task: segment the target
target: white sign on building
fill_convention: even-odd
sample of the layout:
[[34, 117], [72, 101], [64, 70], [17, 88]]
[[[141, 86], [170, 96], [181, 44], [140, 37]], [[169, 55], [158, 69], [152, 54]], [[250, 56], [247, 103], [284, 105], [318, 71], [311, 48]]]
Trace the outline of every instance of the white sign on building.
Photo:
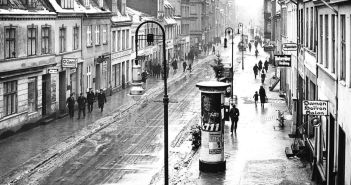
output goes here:
[[303, 115], [307, 115], [324, 116], [328, 116], [328, 102], [326, 101], [314, 101], [304, 100], [303, 103]]
[[65, 68], [75, 68], [77, 67], [78, 59], [76, 58], [63, 58], [62, 61], [62, 67]]

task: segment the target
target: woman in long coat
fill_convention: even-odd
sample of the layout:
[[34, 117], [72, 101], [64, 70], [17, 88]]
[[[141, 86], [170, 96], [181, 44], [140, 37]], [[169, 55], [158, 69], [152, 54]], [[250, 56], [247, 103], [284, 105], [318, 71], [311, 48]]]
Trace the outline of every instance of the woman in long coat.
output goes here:
[[260, 86], [259, 93], [261, 105], [261, 107], [265, 108], [264, 107], [264, 103], [266, 103], [266, 93], [264, 88], [262, 87], [264, 86]]

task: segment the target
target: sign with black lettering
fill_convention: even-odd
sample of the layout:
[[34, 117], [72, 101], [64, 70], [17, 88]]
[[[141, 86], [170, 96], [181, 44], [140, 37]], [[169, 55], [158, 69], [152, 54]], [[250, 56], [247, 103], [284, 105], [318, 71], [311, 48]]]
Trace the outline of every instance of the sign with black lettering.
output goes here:
[[65, 68], [76, 68], [77, 66], [78, 59], [76, 58], [63, 58], [62, 61], [62, 67]]
[[291, 55], [274, 55], [274, 58], [277, 66], [280, 67], [291, 67]]
[[283, 51], [297, 51], [297, 44], [295, 43], [284, 43], [283, 46]]
[[58, 68], [49, 68], [48, 71], [49, 74], [54, 74], [58, 73]]
[[328, 102], [326, 101], [314, 101], [304, 100], [303, 103], [303, 115], [307, 115], [322, 116], [328, 116]]

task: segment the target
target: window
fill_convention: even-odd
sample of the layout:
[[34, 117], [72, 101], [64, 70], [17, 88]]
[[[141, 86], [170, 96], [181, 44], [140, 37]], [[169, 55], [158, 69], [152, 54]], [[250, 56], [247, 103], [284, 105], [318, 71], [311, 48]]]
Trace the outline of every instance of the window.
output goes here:
[[331, 72], [334, 73], [335, 73], [335, 64], [336, 60], [335, 56], [336, 48], [336, 40], [335, 31], [336, 27], [335, 22], [335, 15], [332, 15], [331, 21], [332, 39], [332, 49], [331, 56], [332, 54], [331, 65]]
[[122, 1], [122, 3], [121, 7], [122, 5], [121, 10], [121, 14], [124, 15], [125, 15], [126, 3], [125, 1]]
[[102, 8], [103, 6], [103, 0], [99, 0], [99, 7]]
[[8, 82], [4, 82], [4, 101], [3, 99], [4, 105], [4, 112], [5, 116], [11, 115], [17, 112], [17, 81], [12, 81]]
[[319, 28], [320, 32], [320, 51], [319, 49], [320, 53], [320, 64], [323, 64], [323, 15], [320, 15], [320, 30]]
[[126, 30], [126, 49], [129, 49], [129, 41], [130, 43], [129, 36], [129, 30]]
[[112, 51], [115, 52], [116, 52], [116, 31], [113, 31], [112, 34]]
[[37, 28], [33, 25], [32, 25], [27, 28], [27, 55], [30, 56], [36, 55], [37, 32]]
[[96, 25], [95, 28], [95, 45], [100, 45], [100, 25]]
[[74, 2], [73, 4], [74, 0], [61, 0], [61, 7], [65, 9], [73, 9], [74, 7]]
[[122, 33], [122, 50], [125, 50], [125, 43], [126, 45], [125, 40], [126, 42], [125, 34], [125, 30], [123, 30]]
[[38, 96], [37, 89], [37, 78], [35, 77], [33, 78], [29, 78], [28, 81], [28, 111], [31, 112], [36, 112], [37, 110], [37, 104], [38, 106], [37, 97]]
[[3, 6], [8, 4], [8, 0], [0, 0], [0, 6]]
[[42, 36], [41, 44], [41, 48], [42, 54], [46, 54], [50, 53], [50, 27], [48, 26], [43, 26], [41, 32], [41, 38]]
[[306, 8], [306, 12], [305, 23], [306, 27], [305, 31], [306, 29], [305, 38], [306, 38], [304, 43], [305, 43], [306, 48], [308, 48], [310, 45], [308, 37], [309, 39], [309, 32], [306, 30], [309, 30], [309, 8]]
[[90, 0], [84, 0], [85, 6], [88, 7], [90, 6]]
[[59, 45], [60, 53], [62, 53], [66, 51], [66, 28], [62, 26], [59, 30]]
[[92, 25], [91, 25], [87, 27], [87, 46], [92, 46]]
[[11, 58], [15, 58], [16, 56], [16, 50], [15, 52], [16, 46], [16, 28], [11, 26], [9, 27], [5, 27], [5, 57], [6, 59]]
[[103, 44], [107, 44], [107, 25], [103, 25], [103, 33], [102, 37], [103, 41]]
[[314, 50], [314, 46], [313, 37], [314, 39], [313, 35], [314, 25], [313, 21], [314, 19], [313, 11], [313, 7], [311, 7], [310, 12], [310, 27], [312, 27], [308, 30], [310, 30], [310, 38], [309, 36], [310, 40], [310, 50]]
[[346, 76], [346, 28], [345, 15], [341, 15], [341, 47], [341, 57], [340, 80], [345, 80]]
[[75, 50], [79, 49], [79, 27], [76, 25], [73, 30], [74, 34], [73, 32], [74, 40], [74, 44], [73, 42], [74, 46], [73, 44], [74, 51]]
[[134, 46], [135, 42], [134, 36], [132, 36], [131, 39], [131, 48], [133, 52], [135, 49], [135, 44]]
[[122, 31], [118, 30], [117, 35], [117, 50], [120, 51], [121, 49], [121, 32]]
[[87, 88], [91, 88], [92, 80], [92, 78], [91, 65], [88, 65], [87, 68]]
[[325, 15], [325, 38], [324, 36], [325, 40], [325, 61], [324, 65], [327, 69], [329, 66], [329, 40], [329, 26], [328, 15]]

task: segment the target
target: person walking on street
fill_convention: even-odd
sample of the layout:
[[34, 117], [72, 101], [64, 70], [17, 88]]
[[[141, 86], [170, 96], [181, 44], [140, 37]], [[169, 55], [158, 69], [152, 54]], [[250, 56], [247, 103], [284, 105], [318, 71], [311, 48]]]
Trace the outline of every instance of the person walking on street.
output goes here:
[[233, 129], [234, 127], [234, 131], [236, 134], [237, 127], [237, 123], [239, 118], [240, 112], [239, 114], [239, 109], [236, 108], [235, 104], [232, 104], [232, 107], [229, 113], [231, 121], [231, 134], [233, 134]]
[[83, 96], [83, 93], [80, 93], [80, 95], [77, 100], [78, 106], [78, 119], [80, 119], [81, 112], [83, 112], [83, 116], [85, 117], [85, 107], [87, 102], [87, 98]]
[[74, 106], [75, 104], [74, 93], [71, 93], [69, 98], [67, 99], [66, 103], [68, 107], [69, 113], [70, 118], [73, 118], [74, 116]]
[[184, 59], [183, 64], [183, 72], [185, 72], [187, 65], [186, 61]]
[[148, 77], [148, 74], [146, 70], [144, 70], [141, 74], [141, 79], [142, 77], [141, 81], [144, 83], [142, 85], [145, 90], [146, 88], [146, 81]]
[[257, 106], [258, 98], [259, 96], [257, 91], [256, 91], [253, 97], [255, 102], [255, 106]]
[[178, 64], [177, 66], [178, 62], [176, 58], [175, 58], [172, 63], [172, 65], [174, 73], [172, 74], [176, 74], [178, 66]]
[[256, 48], [255, 53], [256, 58], [257, 58], [259, 53], [257, 49]]
[[256, 63], [255, 66], [253, 68], [255, 78], [256, 80], [256, 76], [258, 75], [258, 67]]
[[249, 50], [250, 53], [251, 51], [251, 47], [252, 47], [251, 43], [248, 44]]
[[258, 69], [260, 73], [262, 69], [262, 61], [260, 59], [258, 63]]
[[156, 78], [159, 78], [160, 76], [161, 70], [161, 66], [159, 62], [157, 65], [157, 71]]
[[261, 82], [263, 85], [266, 77], [266, 74], [264, 69], [262, 69], [261, 76]]
[[265, 108], [264, 107], [264, 103], [266, 103], [266, 99], [267, 95], [266, 97], [266, 92], [264, 88], [262, 87], [264, 86], [260, 86], [259, 93], [261, 105], [261, 107]]
[[215, 54], [215, 46], [213, 46], [212, 53], [213, 54]]
[[100, 91], [98, 95], [98, 105], [101, 110], [101, 112], [103, 112], [104, 104], [107, 102], [106, 97], [102, 89], [100, 89]]
[[87, 92], [87, 98], [88, 108], [88, 112], [91, 113], [93, 109], [93, 104], [95, 99], [95, 95], [91, 87], [89, 92]]
[[264, 68], [267, 74], [268, 70], [268, 61], [266, 59], [264, 63]]

